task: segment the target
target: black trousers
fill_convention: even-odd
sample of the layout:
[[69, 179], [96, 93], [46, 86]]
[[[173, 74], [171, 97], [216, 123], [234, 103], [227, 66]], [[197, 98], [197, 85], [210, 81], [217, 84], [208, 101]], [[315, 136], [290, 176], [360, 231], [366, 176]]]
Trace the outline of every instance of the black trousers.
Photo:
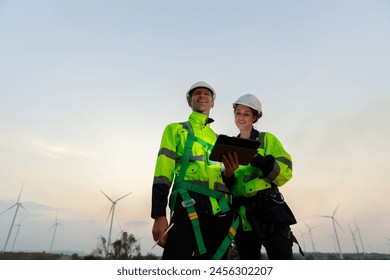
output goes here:
[[[232, 216], [230, 212], [222, 216], [204, 215], [199, 216], [200, 227], [207, 253], [200, 255], [198, 249], [192, 224], [187, 214], [175, 215], [172, 218], [173, 227], [168, 234], [167, 240], [162, 257], [163, 260], [170, 260], [211, 259], [227, 235], [232, 221]], [[223, 258], [223, 259], [227, 259], [227, 251]]]
[[293, 242], [289, 240], [279, 232], [266, 232], [261, 239], [255, 231], [243, 231], [241, 223], [235, 236], [235, 242], [238, 254], [241, 260], [261, 260], [261, 253], [262, 245], [265, 249], [269, 260], [293, 260], [293, 254], [292, 250]]

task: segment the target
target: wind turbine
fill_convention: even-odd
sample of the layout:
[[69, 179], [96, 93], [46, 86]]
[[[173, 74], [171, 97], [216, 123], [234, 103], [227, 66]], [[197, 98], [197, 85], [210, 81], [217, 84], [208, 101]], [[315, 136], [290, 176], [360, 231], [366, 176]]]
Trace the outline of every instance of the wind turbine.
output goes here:
[[24, 219], [26, 216], [24, 216], [20, 222], [18, 223], [20, 224], [14, 225], [14, 226], [18, 228], [16, 233], [14, 239], [11, 251], [15, 250], [14, 249], [14, 248], [16, 241], [17, 238], [20, 230], [21, 224], [21, 223]]
[[390, 238], [386, 236], [384, 237], [387, 239], [388, 243], [389, 247], [390, 245]]
[[12, 208], [16, 206], [16, 210], [11, 224], [7, 238], [3, 249], [3, 252], [5, 252], [12, 230], [14, 226], [14, 224], [19, 208], [20, 207], [26, 211], [27, 211], [23, 206], [21, 202], [20, 201], [21, 194], [23, 189], [24, 184], [23, 182], [19, 195], [17, 202], [13, 205], [1, 213], [0, 214], [0, 215], [6, 212]]
[[362, 248], [363, 254], [365, 254], [365, 250], [361, 236], [360, 230], [357, 225], [355, 220], [355, 225], [356, 231], [358, 234]]
[[110, 216], [111, 213], [111, 219], [109, 232], [107, 246], [107, 251], [108, 253], [109, 249], [111, 238], [112, 227], [114, 216], [115, 207], [118, 201], [131, 194], [133, 192], [130, 192], [123, 196], [115, 200], [113, 200], [107, 195], [102, 191], [101, 191], [103, 195], [107, 197], [107, 199], [111, 201], [112, 205], [110, 209], [110, 211], [107, 219], [107, 221]]
[[52, 249], [54, 242], [56, 234], [57, 228], [58, 225], [63, 225], [59, 223], [58, 222], [57, 217], [57, 213], [56, 216], [55, 222], [48, 230], [48, 231], [54, 227], [54, 230], [52, 239], [50, 249], [49, 253], [50, 252], [52, 252]]
[[308, 226], [305, 222], [305, 224], [308, 228], [309, 229], [308, 234], [310, 235], [311, 239], [312, 246], [313, 252], [314, 254], [315, 252], [315, 248], [313, 239], [312, 230], [313, 229], [317, 227], [312, 227]]
[[354, 243], [357, 254], [359, 254], [359, 250], [356, 239], [355, 232], [351, 229], [350, 225], [348, 225], [350, 232], [352, 236], [352, 239]]
[[118, 226], [120, 229], [120, 233], [119, 233], [117, 238], [121, 238], [123, 233], [126, 231], [124, 230], [123, 229], [121, 226], [119, 222], [118, 221]]
[[306, 247], [304, 235], [306, 235], [300, 230], [299, 230], [301, 233], [301, 237], [303, 244], [304, 251], [306, 251]]
[[319, 217], [330, 218], [332, 221], [333, 226], [336, 239], [338, 247], [340, 258], [341, 259], [343, 259], [343, 255], [342, 254], [339, 240], [337, 232], [336, 225], [337, 224], [343, 232], [344, 232], [341, 226], [337, 221], [335, 218], [336, 211], [337, 211], [340, 204], [341, 203], [339, 203], [333, 213], [332, 216], [319, 215]]

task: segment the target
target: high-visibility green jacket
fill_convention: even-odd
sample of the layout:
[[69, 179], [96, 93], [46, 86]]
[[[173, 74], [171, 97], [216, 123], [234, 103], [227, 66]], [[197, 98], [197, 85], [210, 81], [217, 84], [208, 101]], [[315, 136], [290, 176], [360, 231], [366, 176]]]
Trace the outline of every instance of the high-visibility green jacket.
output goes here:
[[[188, 129], [181, 123], [173, 123], [166, 126], [163, 134], [156, 164], [153, 183], [152, 202], [152, 219], [161, 216], [166, 216], [166, 210], [170, 188], [175, 182], [175, 178], [179, 175], [187, 138], [188, 134]], [[222, 179], [220, 163], [210, 162], [209, 155], [217, 137], [216, 133], [211, 129], [210, 124], [213, 120], [209, 118], [205, 115], [197, 112], [192, 112], [188, 120], [192, 128], [195, 137], [202, 140], [203, 144], [197, 141], [194, 141], [186, 172], [184, 177], [184, 181], [206, 188], [219, 191], [228, 192], [228, 189]], [[188, 191], [190, 195], [196, 202], [195, 207], [197, 214], [209, 213], [214, 214], [220, 211], [219, 206], [215, 198], [205, 196], [195, 192]], [[177, 195], [177, 200], [174, 206], [175, 212], [183, 212], [187, 211], [180, 205], [181, 197]]]
[[[260, 141], [260, 146], [257, 152], [261, 156], [259, 156], [249, 164], [245, 166], [241, 165], [235, 172], [235, 184], [232, 188], [233, 196], [238, 197], [250, 197], [255, 195], [259, 191], [270, 188], [273, 186], [282, 186], [292, 178], [292, 162], [290, 154], [286, 152], [281, 143], [274, 135], [268, 132], [260, 132], [254, 129], [253, 128], [250, 139]], [[243, 221], [244, 230], [250, 230], [250, 226], [247, 222], [245, 215], [245, 207], [241, 207], [240, 210], [241, 217]]]

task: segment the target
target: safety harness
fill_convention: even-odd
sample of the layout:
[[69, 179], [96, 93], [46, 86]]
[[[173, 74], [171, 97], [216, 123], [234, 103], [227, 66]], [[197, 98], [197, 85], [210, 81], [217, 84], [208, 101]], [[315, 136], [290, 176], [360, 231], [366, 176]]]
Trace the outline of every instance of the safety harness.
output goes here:
[[[195, 192], [215, 199], [218, 203], [219, 208], [221, 213], [226, 213], [231, 210], [225, 196], [225, 193], [191, 183], [184, 180], [184, 178], [188, 165], [192, 150], [193, 145], [195, 141], [199, 143], [207, 149], [205, 150], [211, 150], [212, 145], [197, 137], [194, 134], [191, 124], [188, 121], [181, 124], [188, 129], [188, 134], [185, 146], [183, 157], [179, 174], [176, 178], [171, 196], [170, 209], [173, 210], [176, 203], [177, 195], [180, 194], [182, 201], [182, 205], [187, 211], [188, 215], [193, 227], [196, 241], [200, 255], [205, 254], [207, 250], [204, 244], [201, 232], [198, 214], [197, 214], [194, 206], [196, 202], [193, 198], [191, 198], [188, 192], [189, 191]], [[218, 249], [212, 258], [215, 259], [221, 259], [225, 253], [234, 238], [239, 222], [239, 218], [235, 217], [227, 235]]]
[[[235, 197], [232, 204], [240, 209], [238, 211], [244, 227], [245, 223], [249, 230], [254, 230], [261, 239], [272, 233], [278, 233], [292, 242], [296, 243], [302, 256], [305, 256], [301, 247], [297, 239], [291, 230], [290, 225], [296, 223], [295, 217], [286, 203], [283, 196], [275, 184], [272, 188], [258, 191], [255, 196], [249, 197]], [[281, 206], [278, 209], [284, 213], [283, 215], [274, 217], [274, 221], [279, 219], [279, 222], [273, 223], [270, 221], [258, 221], [256, 217], [252, 217], [250, 222], [248, 221], [247, 214], [248, 207], [254, 208], [258, 205], [263, 205], [262, 210], [257, 209], [257, 212], [266, 212], [264, 208], [272, 202], [274, 202], [274, 206], [268, 206], [271, 207]], [[273, 213], [272, 211], [267, 213]]]

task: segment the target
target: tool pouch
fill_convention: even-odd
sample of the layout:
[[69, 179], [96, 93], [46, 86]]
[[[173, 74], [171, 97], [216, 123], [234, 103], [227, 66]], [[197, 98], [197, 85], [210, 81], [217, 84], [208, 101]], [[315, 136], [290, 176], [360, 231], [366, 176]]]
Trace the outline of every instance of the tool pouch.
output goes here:
[[256, 198], [251, 205], [247, 205], [247, 216], [250, 220], [254, 220], [260, 224], [282, 224], [289, 225], [296, 224], [297, 222], [291, 210], [285, 201], [282, 195], [278, 190], [277, 187], [273, 187], [272, 189], [261, 191], [256, 195]]

